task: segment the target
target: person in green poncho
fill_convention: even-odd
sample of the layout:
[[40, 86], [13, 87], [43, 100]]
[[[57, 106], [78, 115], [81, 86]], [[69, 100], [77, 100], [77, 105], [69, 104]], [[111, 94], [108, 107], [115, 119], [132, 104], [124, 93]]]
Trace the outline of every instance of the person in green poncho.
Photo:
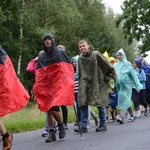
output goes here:
[[106, 121], [106, 112], [105, 108], [108, 104], [108, 81], [113, 78], [115, 78], [116, 74], [114, 67], [111, 64], [99, 51], [95, 51], [91, 45], [85, 40], [84, 39], [80, 41], [79, 42], [79, 47], [80, 55], [78, 61], [78, 66], [79, 74], [78, 79], [79, 83], [78, 92], [78, 99], [81, 115], [80, 126], [81, 128], [74, 129], [75, 132], [88, 132], [87, 126], [88, 120], [88, 106], [96, 106], [98, 109], [99, 118], [100, 122], [98, 128], [96, 128], [96, 132], [100, 132], [105, 131], [107, 130]]
[[118, 107], [121, 111], [121, 115], [120, 116], [117, 120], [120, 124], [123, 124], [124, 122], [125, 114], [127, 109], [129, 111], [130, 117], [128, 121], [133, 121], [134, 119], [133, 110], [132, 112], [131, 103], [132, 85], [133, 82], [135, 84], [135, 88], [139, 93], [142, 87], [142, 86], [139, 81], [136, 75], [132, 65], [126, 58], [126, 55], [122, 48], [116, 54], [118, 61], [115, 65], [114, 63], [114, 67], [116, 71], [117, 76], [116, 79], [116, 87], [118, 95]]

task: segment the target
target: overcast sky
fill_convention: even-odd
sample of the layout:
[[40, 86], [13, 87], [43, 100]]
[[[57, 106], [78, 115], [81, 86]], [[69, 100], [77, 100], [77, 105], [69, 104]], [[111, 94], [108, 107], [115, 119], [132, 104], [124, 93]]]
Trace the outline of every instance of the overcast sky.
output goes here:
[[[115, 14], [116, 13], [122, 13], [122, 11], [120, 7], [123, 3], [124, 1], [124, 0], [102, 0], [105, 5], [106, 3], [106, 7], [108, 7], [108, 6], [112, 8]], [[150, 63], [150, 51], [145, 53], [149, 55], [145, 58], [146, 61]]]
[[108, 6], [112, 8], [115, 14], [116, 13], [122, 13], [122, 11], [120, 7], [123, 3], [124, 0], [102, 0], [105, 5], [106, 3], [106, 8]]

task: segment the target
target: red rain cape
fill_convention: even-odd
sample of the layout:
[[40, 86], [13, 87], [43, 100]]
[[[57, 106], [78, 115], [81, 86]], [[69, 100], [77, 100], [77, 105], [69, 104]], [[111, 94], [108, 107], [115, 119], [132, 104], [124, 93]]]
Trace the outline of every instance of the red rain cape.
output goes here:
[[6, 57], [3, 64], [0, 63], [0, 116], [3, 116], [9, 113], [15, 112], [19, 110], [25, 106], [27, 105], [27, 101], [29, 100], [29, 96], [23, 85], [21, 83], [17, 77], [11, 61], [7, 55], [6, 53]]
[[34, 90], [34, 94], [37, 101], [39, 105], [39, 109], [42, 111], [46, 112], [53, 106], [61, 106], [59, 105], [72, 106], [74, 103], [74, 72], [72, 64], [67, 62], [58, 62], [41, 68], [37, 70], [36, 71], [36, 76]]

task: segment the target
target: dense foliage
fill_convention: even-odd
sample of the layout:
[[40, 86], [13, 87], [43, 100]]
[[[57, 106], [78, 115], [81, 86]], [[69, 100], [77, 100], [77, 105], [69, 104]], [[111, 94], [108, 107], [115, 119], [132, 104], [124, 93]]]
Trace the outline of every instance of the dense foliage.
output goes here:
[[133, 41], [135, 39], [140, 42], [142, 43], [140, 47], [141, 49], [141, 53], [143, 53], [150, 50], [150, 13], [150, 1], [148, 0], [125, 0], [122, 7], [123, 10], [123, 14], [119, 17], [117, 21], [117, 25], [119, 25], [122, 21], [123, 23], [123, 27], [125, 35], [125, 36], [128, 40], [128, 41], [130, 45]]
[[19, 68], [18, 65], [19, 59], [21, 63], [20, 72], [18, 76], [28, 90], [30, 90], [32, 82], [30, 74], [26, 72], [26, 67], [28, 62], [33, 58], [37, 56], [39, 51], [43, 49], [41, 37], [46, 32], [51, 32], [54, 36], [56, 41], [56, 45], [61, 44], [65, 46], [67, 50], [71, 57], [78, 54], [78, 41], [84, 38], [88, 39], [91, 44], [98, 50], [103, 53], [106, 51], [112, 56], [115, 56], [116, 51], [117, 51], [121, 48], [123, 48], [127, 54], [127, 56], [131, 61], [134, 56], [134, 49], [133, 45], [129, 46], [127, 42], [124, 38], [122, 27], [121, 24], [117, 29], [115, 26], [115, 22], [119, 15], [115, 15], [111, 9], [106, 12], [105, 7], [101, 0], [1, 0], [0, 3], [0, 43], [4, 48], [12, 60], [17, 73]]

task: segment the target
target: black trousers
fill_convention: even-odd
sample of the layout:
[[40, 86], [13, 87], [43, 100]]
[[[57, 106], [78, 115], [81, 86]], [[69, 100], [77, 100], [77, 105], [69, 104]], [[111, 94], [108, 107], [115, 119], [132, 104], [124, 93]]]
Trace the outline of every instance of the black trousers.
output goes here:
[[144, 108], [147, 108], [148, 105], [146, 101], [146, 89], [142, 89], [138, 94], [136, 90], [137, 89], [132, 89], [132, 99], [134, 104], [135, 110], [139, 110], [140, 109], [139, 106], [140, 104], [144, 106]]

